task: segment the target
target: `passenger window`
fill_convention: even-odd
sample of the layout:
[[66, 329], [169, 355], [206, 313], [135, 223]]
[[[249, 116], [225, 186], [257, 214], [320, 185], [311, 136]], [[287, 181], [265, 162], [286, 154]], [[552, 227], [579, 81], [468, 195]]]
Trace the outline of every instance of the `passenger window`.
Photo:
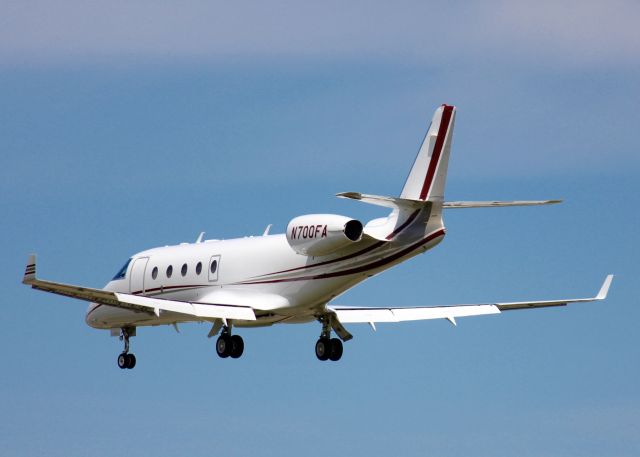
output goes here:
[[167, 278], [171, 278], [173, 270], [173, 268], [171, 265], [167, 267], [166, 274]]
[[186, 276], [188, 269], [186, 262], [185, 265], [184, 263], [181, 270], [181, 274], [183, 277]]
[[219, 255], [216, 255], [212, 256], [209, 262], [209, 267], [208, 280], [211, 282], [218, 281], [218, 277], [220, 269], [220, 260], [221, 256]]
[[196, 274], [199, 275], [201, 274], [202, 270], [202, 263], [200, 262], [198, 262], [196, 266]]
[[152, 271], [152, 279], [156, 279], [158, 275], [158, 268], [156, 267], [154, 267]]

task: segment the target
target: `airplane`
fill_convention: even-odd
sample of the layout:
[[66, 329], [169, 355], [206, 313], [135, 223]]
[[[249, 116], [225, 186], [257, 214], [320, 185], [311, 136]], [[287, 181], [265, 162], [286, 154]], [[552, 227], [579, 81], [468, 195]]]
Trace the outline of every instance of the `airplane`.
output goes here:
[[107, 329], [124, 342], [124, 348], [116, 361], [121, 369], [132, 369], [136, 364], [135, 355], [130, 352], [130, 337], [135, 336], [137, 327], [172, 325], [188, 322], [209, 322], [212, 326], [207, 337], [217, 336], [216, 351], [221, 358], [238, 358], [244, 353], [244, 341], [235, 328], [265, 327], [277, 324], [297, 324], [317, 321], [322, 329], [315, 345], [315, 356], [322, 361], [337, 361], [343, 356], [343, 343], [353, 338], [344, 324], [367, 323], [376, 331], [375, 323], [444, 319], [455, 325], [458, 317], [498, 314], [504, 311], [560, 306], [575, 303], [605, 300], [614, 275], [608, 275], [596, 296], [589, 298], [441, 306], [385, 307], [337, 306], [332, 302], [343, 293], [363, 281], [438, 245], [445, 237], [443, 211], [450, 209], [548, 205], [561, 200], [523, 201], [444, 201], [444, 191], [456, 113], [454, 106], [444, 104], [437, 108], [399, 197], [382, 196], [350, 192], [338, 193], [338, 197], [384, 207], [390, 214], [364, 224], [356, 219], [334, 214], [312, 214], [295, 217], [288, 224], [285, 234], [271, 235], [269, 225], [262, 236], [223, 240], [203, 240], [204, 231], [195, 242], [151, 249], [134, 254], [102, 290], [41, 280], [36, 277], [36, 256], [30, 254], [22, 282], [35, 289], [91, 302], [85, 316], [86, 324], [97, 329]]

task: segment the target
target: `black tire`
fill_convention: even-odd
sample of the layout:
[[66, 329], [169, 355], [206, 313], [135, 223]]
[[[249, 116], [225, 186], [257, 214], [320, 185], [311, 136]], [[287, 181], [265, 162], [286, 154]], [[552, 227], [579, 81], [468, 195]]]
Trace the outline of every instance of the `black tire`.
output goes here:
[[342, 342], [340, 339], [336, 338], [332, 338], [330, 341], [330, 350], [329, 359], [332, 361], [338, 361], [342, 357], [343, 351], [343, 347]]
[[134, 354], [130, 353], [128, 353], [126, 359], [127, 357], [127, 364], [126, 368], [129, 369], [133, 369], [136, 365], [136, 358]]
[[321, 338], [316, 342], [315, 349], [316, 356], [319, 360], [324, 361], [328, 360], [329, 356], [331, 352], [331, 344], [329, 338]]
[[243, 353], [244, 349], [244, 343], [242, 337], [238, 335], [232, 335], [231, 338], [231, 349], [230, 356], [235, 359], [241, 357]]
[[231, 338], [227, 335], [221, 335], [216, 342], [216, 351], [219, 357], [223, 358], [227, 358], [230, 354], [232, 349], [232, 345]]
[[120, 369], [124, 369], [128, 367], [127, 366], [128, 358], [126, 353], [121, 353], [118, 357], [117, 362]]

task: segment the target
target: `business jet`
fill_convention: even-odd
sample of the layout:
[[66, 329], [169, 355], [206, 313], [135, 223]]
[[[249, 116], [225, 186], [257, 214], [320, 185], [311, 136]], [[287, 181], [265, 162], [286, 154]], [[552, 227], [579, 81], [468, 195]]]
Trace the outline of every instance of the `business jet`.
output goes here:
[[315, 354], [320, 361], [338, 361], [343, 353], [343, 343], [353, 338], [345, 324], [368, 323], [375, 331], [377, 323], [438, 319], [445, 319], [454, 325], [459, 317], [498, 314], [504, 311], [558, 306], [605, 299], [612, 281], [612, 275], [607, 276], [596, 296], [588, 298], [443, 306], [387, 307], [336, 306], [332, 303], [338, 296], [363, 281], [438, 245], [445, 238], [443, 212], [450, 209], [558, 204], [558, 200], [530, 201], [470, 201], [448, 202], [443, 199], [456, 111], [455, 106], [443, 105], [438, 107], [399, 197], [381, 196], [352, 192], [340, 193], [336, 196], [386, 208], [389, 215], [363, 223], [353, 218], [330, 214], [310, 214], [296, 217], [289, 222], [285, 234], [271, 235], [268, 227], [262, 236], [223, 240], [204, 240], [202, 232], [195, 242], [147, 250], [133, 255], [102, 290], [41, 280], [36, 277], [36, 255], [29, 256], [23, 282], [33, 288], [90, 302], [85, 321], [90, 327], [109, 330], [123, 341], [124, 349], [117, 359], [119, 368], [130, 369], [136, 365], [136, 358], [130, 351], [130, 339], [139, 327], [180, 324], [186, 322], [207, 322], [212, 325], [208, 337], [217, 336], [216, 351], [221, 358], [239, 358], [244, 352], [243, 338], [234, 331], [239, 328], [319, 322], [321, 331], [315, 346]]

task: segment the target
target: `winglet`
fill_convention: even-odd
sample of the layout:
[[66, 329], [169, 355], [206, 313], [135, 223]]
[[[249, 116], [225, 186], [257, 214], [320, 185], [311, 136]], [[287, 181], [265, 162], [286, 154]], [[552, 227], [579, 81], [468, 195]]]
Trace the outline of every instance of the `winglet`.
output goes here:
[[24, 284], [29, 284], [33, 282], [36, 278], [36, 255], [34, 254], [29, 255], [29, 256], [24, 275], [22, 282]]
[[610, 274], [606, 278], [599, 292], [595, 298], [597, 300], [604, 300], [607, 296], [614, 275]]

